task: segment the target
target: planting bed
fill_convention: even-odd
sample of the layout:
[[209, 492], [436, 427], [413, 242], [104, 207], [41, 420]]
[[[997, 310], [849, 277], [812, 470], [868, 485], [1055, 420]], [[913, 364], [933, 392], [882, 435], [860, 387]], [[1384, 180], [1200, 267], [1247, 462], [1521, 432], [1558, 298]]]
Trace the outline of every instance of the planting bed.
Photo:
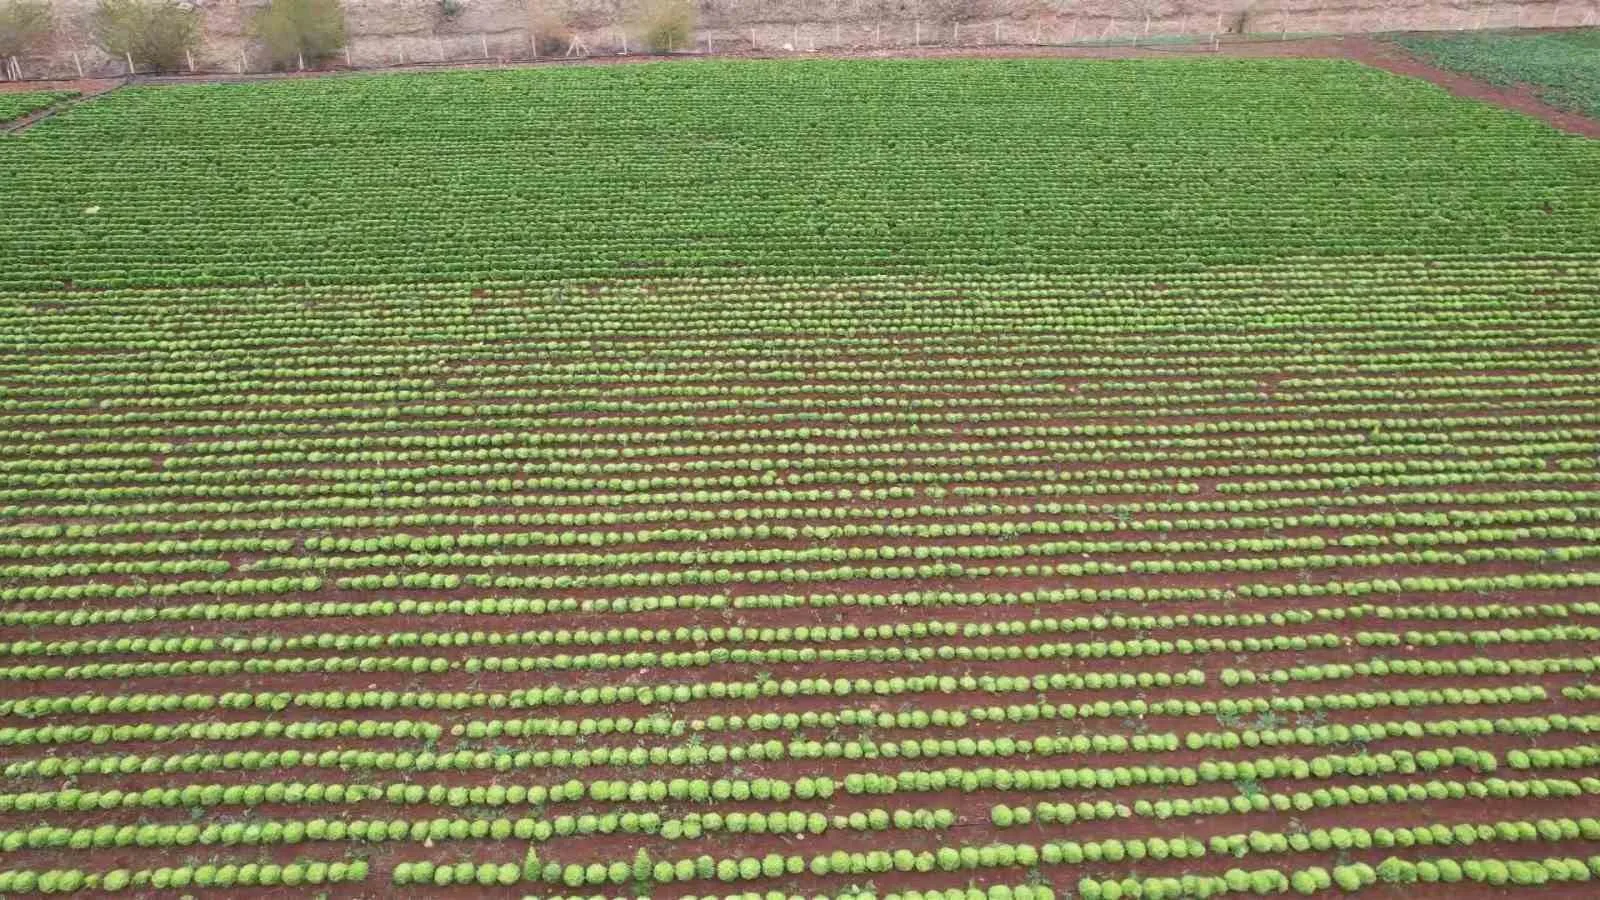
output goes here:
[[1199, 897], [1266, 893], [1587, 896], [1599, 877], [1600, 419], [1600, 144], [1350, 62], [1220, 59], [1160, 61], [855, 61], [706, 63], [125, 89], [77, 106], [0, 145], [11, 178], [0, 246], [0, 891], [311, 895]]
[[47, 108], [56, 103], [78, 95], [73, 91], [27, 91], [25, 92], [0, 92], [0, 123], [8, 122], [33, 112]]

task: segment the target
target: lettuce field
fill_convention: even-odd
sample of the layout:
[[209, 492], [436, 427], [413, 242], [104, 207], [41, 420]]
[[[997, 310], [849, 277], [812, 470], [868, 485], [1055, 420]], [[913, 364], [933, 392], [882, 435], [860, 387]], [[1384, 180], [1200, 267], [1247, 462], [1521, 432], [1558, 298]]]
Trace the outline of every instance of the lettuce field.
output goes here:
[[1600, 144], [1347, 61], [1221, 59], [694, 62], [121, 88], [0, 141], [0, 835], [0, 895], [319, 897], [445, 896], [1171, 900], [1235, 895], [1587, 897], [1600, 882]]
[[1420, 34], [1399, 37], [1400, 45], [1435, 64], [1503, 86], [1526, 85], [1541, 98], [1554, 106], [1600, 118], [1600, 27], [1565, 31], [1518, 33], [1492, 33]]

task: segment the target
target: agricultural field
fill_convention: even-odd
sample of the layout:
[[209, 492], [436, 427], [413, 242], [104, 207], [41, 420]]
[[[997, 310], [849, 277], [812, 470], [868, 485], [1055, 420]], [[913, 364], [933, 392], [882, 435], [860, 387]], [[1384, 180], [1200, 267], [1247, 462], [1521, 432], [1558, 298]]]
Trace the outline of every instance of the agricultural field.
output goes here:
[[1556, 32], [1444, 34], [1421, 34], [1399, 37], [1398, 42], [1431, 63], [1501, 86], [1527, 85], [1543, 100], [1562, 109], [1600, 119], [1600, 27]]
[[77, 91], [20, 91], [18, 92], [0, 92], [0, 124], [51, 106], [56, 103], [78, 95]]
[[1251, 895], [1585, 897], [1600, 878], [1600, 144], [1347, 61], [1219, 60], [697, 62], [121, 88], [0, 142], [7, 205], [0, 236], [0, 895], [609, 897], [1190, 898]]

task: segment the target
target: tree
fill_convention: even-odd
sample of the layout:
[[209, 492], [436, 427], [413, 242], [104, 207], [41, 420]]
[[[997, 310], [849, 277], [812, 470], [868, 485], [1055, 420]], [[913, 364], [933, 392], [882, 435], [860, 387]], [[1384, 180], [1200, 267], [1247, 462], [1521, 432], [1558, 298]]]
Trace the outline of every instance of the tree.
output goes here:
[[652, 52], [662, 53], [692, 49], [695, 22], [693, 6], [686, 0], [647, 0], [641, 5], [639, 22], [644, 46]]
[[7, 0], [0, 3], [0, 59], [23, 55], [47, 38], [52, 29], [52, 17], [48, 0]]
[[95, 42], [106, 52], [116, 58], [131, 57], [135, 65], [144, 65], [160, 71], [177, 70], [184, 62], [188, 52], [197, 44], [199, 33], [199, 14], [195, 9], [184, 7], [171, 0], [99, 0], [91, 19], [91, 29]]
[[273, 0], [270, 4], [258, 13], [253, 23], [254, 34], [264, 47], [270, 64], [275, 68], [287, 68], [304, 62], [313, 63], [323, 60], [345, 45], [346, 31], [343, 11], [338, 0]]

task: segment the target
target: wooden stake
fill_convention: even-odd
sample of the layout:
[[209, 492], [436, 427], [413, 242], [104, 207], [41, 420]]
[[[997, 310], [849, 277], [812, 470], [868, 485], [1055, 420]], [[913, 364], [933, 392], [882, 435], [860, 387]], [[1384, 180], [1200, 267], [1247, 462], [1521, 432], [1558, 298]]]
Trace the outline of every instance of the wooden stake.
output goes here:
[[914, 45], [920, 49], [920, 20], [917, 20], [914, 29]]
[[77, 74], [80, 79], [83, 78], [83, 69], [81, 63], [81, 59], [77, 51], [73, 50], [72, 54]]
[[246, 61], [244, 52], [241, 50], [238, 59], [238, 72], [240, 75], [244, 74], [246, 67]]
[[953, 45], [959, 45], [960, 41], [959, 34], [960, 23], [953, 23], [952, 42]]
[[1150, 31], [1151, 17], [1147, 12], [1144, 22], [1143, 34], [1147, 37]]
[[480, 33], [480, 39], [482, 54], [486, 60], [489, 56], [486, 35]]
[[305, 67], [303, 52], [298, 52], [298, 68], [300, 71], [304, 71]]
[[353, 64], [351, 52], [349, 45], [348, 44], [343, 48], [348, 68], [353, 68]]
[[135, 68], [131, 56], [131, 52], [125, 51], [125, 58], [127, 62], [128, 70], [128, 74], [131, 76], [135, 74]]
[[757, 39], [756, 30], [754, 26], [751, 26], [750, 31], [750, 39], [752, 50], [759, 49], [759, 45]]
[[192, 74], [195, 70], [194, 59], [190, 50], [186, 49], [186, 57], [188, 65], [188, 71]]
[[994, 24], [994, 39], [993, 43], [998, 46], [1001, 42], [1001, 26], [999, 20], [996, 20]]
[[877, 47], [882, 47], [881, 27], [882, 29], [881, 22], [876, 24], [875, 29], [874, 45]]

